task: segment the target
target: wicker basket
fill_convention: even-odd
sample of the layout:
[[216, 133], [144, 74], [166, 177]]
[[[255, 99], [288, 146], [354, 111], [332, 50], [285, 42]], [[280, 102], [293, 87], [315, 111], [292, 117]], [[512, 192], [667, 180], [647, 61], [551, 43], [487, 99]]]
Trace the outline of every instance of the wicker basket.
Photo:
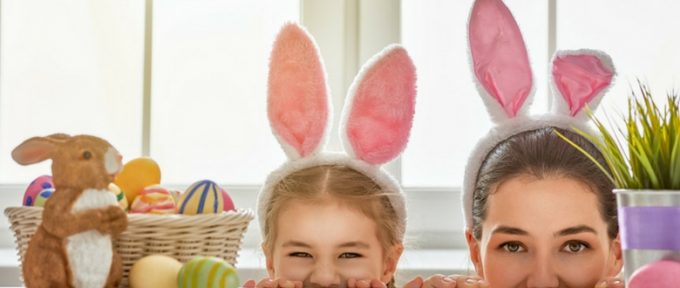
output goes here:
[[[121, 287], [128, 287], [128, 272], [136, 260], [147, 255], [156, 254], [168, 255], [184, 263], [196, 256], [213, 256], [222, 258], [235, 266], [243, 236], [250, 221], [255, 217], [251, 210], [239, 210], [235, 212], [226, 212], [218, 214], [188, 216], [180, 215], [156, 215], [128, 214], [128, 227], [114, 243], [117, 251], [123, 260], [124, 274]], [[32, 236], [41, 222], [42, 214], [42, 208], [34, 207], [10, 207], [4, 210], [14, 232], [20, 263]]]

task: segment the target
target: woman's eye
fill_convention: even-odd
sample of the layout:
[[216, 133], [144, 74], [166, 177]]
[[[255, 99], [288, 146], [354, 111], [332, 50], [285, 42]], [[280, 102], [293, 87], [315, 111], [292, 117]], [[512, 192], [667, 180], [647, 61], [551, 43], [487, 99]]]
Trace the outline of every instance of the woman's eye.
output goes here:
[[312, 258], [311, 254], [304, 252], [291, 252], [293, 253], [289, 253], [288, 256], [293, 257], [308, 258]]
[[562, 251], [570, 253], [577, 253], [581, 252], [585, 250], [590, 247], [587, 244], [580, 241], [570, 241], [566, 243], [562, 249]]
[[358, 258], [362, 257], [362, 255], [357, 253], [347, 252], [346, 253], [342, 253], [339, 257], [340, 258], [346, 259], [353, 258]]
[[515, 242], [506, 242], [508, 243], [501, 244], [501, 248], [508, 252], [513, 253], [517, 253], [526, 251], [526, 250], [521, 243]]

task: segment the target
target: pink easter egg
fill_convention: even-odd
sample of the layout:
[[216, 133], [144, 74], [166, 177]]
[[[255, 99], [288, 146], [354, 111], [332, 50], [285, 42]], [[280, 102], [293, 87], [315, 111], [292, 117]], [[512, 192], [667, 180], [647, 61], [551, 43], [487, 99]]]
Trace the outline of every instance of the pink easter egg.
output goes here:
[[175, 204], [175, 200], [167, 189], [158, 185], [153, 185], [143, 189], [138, 196], [136, 196], [130, 208], [131, 213], [160, 214], [175, 214], [176, 205]]
[[236, 209], [233, 201], [227, 192], [223, 187], [220, 187], [221, 193], [223, 196], [223, 211], [235, 211]]
[[661, 260], [650, 263], [642, 267], [635, 271], [629, 280], [628, 287], [631, 288], [646, 288], [650, 287], [659, 288], [672, 288], [680, 286], [680, 262], [668, 260]]
[[52, 176], [48, 175], [42, 175], [33, 180], [28, 186], [25, 192], [23, 199], [23, 206], [34, 206], [40, 192], [49, 189], [54, 189], [54, 185], [53, 183]]

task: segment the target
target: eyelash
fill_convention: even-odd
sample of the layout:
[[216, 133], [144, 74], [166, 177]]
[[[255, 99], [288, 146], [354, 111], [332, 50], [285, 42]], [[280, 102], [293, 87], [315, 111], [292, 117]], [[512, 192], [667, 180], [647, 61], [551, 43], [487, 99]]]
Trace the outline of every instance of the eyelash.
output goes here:
[[[526, 252], [526, 248], [523, 244], [519, 242], [512, 241], [510, 242], [506, 242], [499, 245], [499, 249], [503, 249], [505, 252], [512, 253], [519, 253]], [[509, 245], [515, 245], [518, 247], [516, 251], [511, 251], [511, 249], [507, 247], [509, 247]]]
[[304, 252], [291, 252], [293, 253], [289, 253], [288, 256], [293, 257], [307, 258], [311, 258], [312, 257], [311, 254]]
[[[576, 240], [572, 240], [566, 242], [561, 250], [562, 251], [571, 254], [575, 254], [580, 253], [590, 248], [589, 244], [585, 242]], [[570, 246], [575, 244], [580, 246], [579, 247], [578, 251], [572, 251]]]
[[[338, 258], [343, 259], [350, 259], [364, 257], [360, 254], [351, 252], [347, 252], [340, 254]], [[288, 254], [289, 257], [310, 258], [313, 258], [311, 254], [304, 252], [293, 252]]]

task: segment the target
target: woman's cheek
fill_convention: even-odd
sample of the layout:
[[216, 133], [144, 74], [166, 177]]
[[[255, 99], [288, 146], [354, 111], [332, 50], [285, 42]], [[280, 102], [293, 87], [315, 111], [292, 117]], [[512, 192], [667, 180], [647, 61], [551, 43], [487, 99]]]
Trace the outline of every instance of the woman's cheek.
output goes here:
[[497, 288], [514, 287], [522, 283], [533, 268], [533, 266], [527, 253], [510, 253], [503, 251], [493, 251], [486, 255], [483, 263], [485, 279], [489, 282], [491, 287]]
[[561, 279], [570, 287], [594, 287], [598, 281], [605, 277], [604, 267], [602, 258], [594, 253], [585, 253], [582, 255], [570, 255], [568, 254], [562, 255], [557, 268]]

